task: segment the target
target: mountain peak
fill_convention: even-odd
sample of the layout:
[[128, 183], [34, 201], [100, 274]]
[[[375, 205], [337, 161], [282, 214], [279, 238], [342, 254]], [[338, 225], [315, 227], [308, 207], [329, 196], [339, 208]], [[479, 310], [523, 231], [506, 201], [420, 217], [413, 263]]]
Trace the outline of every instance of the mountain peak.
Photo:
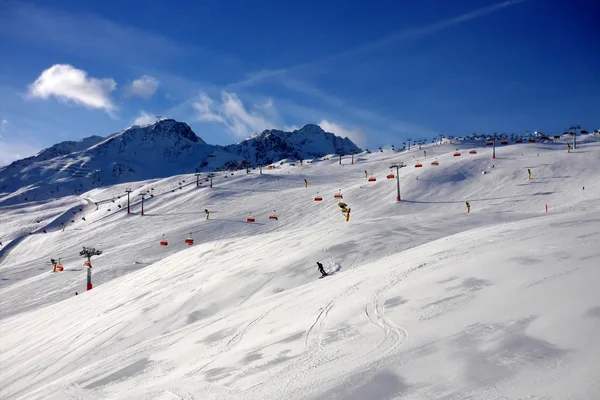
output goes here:
[[186, 122], [182, 122], [169, 118], [160, 118], [152, 123], [144, 125], [134, 125], [118, 133], [123, 136], [136, 131], [144, 131], [148, 136], [165, 135], [175, 135], [182, 137], [195, 143], [204, 144], [206, 143], [197, 136], [191, 128]]
[[319, 125], [313, 124], [307, 124], [299, 130], [295, 130], [294, 132], [298, 132], [310, 134], [319, 134], [326, 133]]

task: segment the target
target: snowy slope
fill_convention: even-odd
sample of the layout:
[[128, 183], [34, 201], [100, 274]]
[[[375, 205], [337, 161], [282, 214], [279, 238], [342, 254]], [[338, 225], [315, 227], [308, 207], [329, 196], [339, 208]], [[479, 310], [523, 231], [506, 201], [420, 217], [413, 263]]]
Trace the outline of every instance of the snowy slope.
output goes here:
[[152, 124], [132, 127], [104, 138], [95, 136], [78, 142], [63, 142], [43, 151], [34, 157], [17, 161], [6, 167], [0, 168], [0, 204], [16, 204], [21, 202], [47, 200], [70, 194], [78, 195], [93, 188], [121, 183], [166, 177], [187, 172], [200, 171], [216, 171], [264, 165], [284, 159], [309, 159], [330, 154], [360, 152], [359, 148], [347, 138], [342, 139], [324, 131], [316, 125], [308, 125], [294, 132], [266, 131], [238, 144], [224, 147], [207, 144], [192, 131], [188, 124], [170, 119], [162, 119]]
[[[65, 198], [48, 211], [32, 203], [0, 208], [2, 235], [12, 234], [7, 250], [0, 248], [0, 392], [4, 398], [101, 399], [281, 399], [341, 398], [346, 399], [593, 398], [600, 390], [596, 372], [600, 348], [594, 335], [600, 327], [599, 260], [600, 143], [589, 141], [568, 154], [563, 144], [523, 144], [498, 147], [495, 161], [488, 147], [470, 143], [425, 146], [420, 150], [355, 155], [354, 166], [346, 156], [341, 167], [335, 159], [252, 172], [218, 173], [210, 189], [204, 173], [199, 188], [192, 173], [102, 188]], [[86, 293], [80, 246], [94, 246], [105, 251], [93, 260], [94, 289]], [[386, 178], [391, 162], [407, 162], [400, 170], [402, 202], [396, 202], [396, 181]], [[340, 190], [352, 212], [346, 223], [333, 195]], [[61, 257], [66, 271], [52, 274], [49, 259]], [[333, 275], [319, 281], [315, 262], [320, 260]], [[126, 213], [125, 187], [132, 187], [132, 214]], [[141, 217], [139, 192], [150, 191]], [[191, 232], [196, 243], [190, 247], [182, 242]], [[465, 200], [471, 203], [471, 214], [465, 212]], [[158, 245], [164, 233], [169, 246]], [[251, 212], [256, 222], [245, 222]], [[458, 145], [461, 156], [453, 156]]]

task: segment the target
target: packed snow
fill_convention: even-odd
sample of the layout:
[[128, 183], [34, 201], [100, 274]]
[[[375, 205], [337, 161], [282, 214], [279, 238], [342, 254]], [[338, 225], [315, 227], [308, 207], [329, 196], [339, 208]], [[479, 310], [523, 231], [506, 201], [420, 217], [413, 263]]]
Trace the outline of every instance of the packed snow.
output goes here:
[[[0, 397], [4, 399], [289, 399], [594, 399], [600, 392], [600, 343], [596, 338], [600, 327], [600, 143], [591, 137], [568, 152], [564, 143], [523, 143], [496, 147], [497, 159], [484, 141], [426, 145], [406, 151], [384, 150], [343, 157], [341, 166], [337, 155], [296, 163], [276, 163], [276, 168], [215, 174], [211, 189], [208, 175], [187, 174], [98, 188], [79, 195], [0, 206]], [[91, 259], [93, 289], [87, 292], [85, 259], [78, 254], [86, 245], [103, 251]], [[401, 201], [396, 201], [396, 170], [388, 167], [402, 160], [407, 166], [399, 169]], [[52, 272], [51, 258], [62, 260], [63, 272]], [[330, 275], [321, 279], [315, 262], [320, 261]], [[337, 203], [344, 202], [351, 211], [348, 222]], [[126, 188], [130, 188], [131, 214], [127, 213]], [[146, 191], [143, 217], [140, 195]]]

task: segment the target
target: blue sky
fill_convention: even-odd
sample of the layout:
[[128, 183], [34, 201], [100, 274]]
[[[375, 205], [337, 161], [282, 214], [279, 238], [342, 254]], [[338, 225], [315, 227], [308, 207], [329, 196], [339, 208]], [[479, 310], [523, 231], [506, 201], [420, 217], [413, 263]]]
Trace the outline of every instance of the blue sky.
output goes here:
[[600, 4], [555, 0], [496, 1], [492, 0], [387, 0], [367, 2], [298, 0], [162, 1], [6, 1], [0, 3], [0, 165], [32, 154], [61, 140], [75, 140], [92, 135], [107, 135], [139, 122], [144, 123], [160, 115], [188, 122], [199, 136], [211, 144], [230, 144], [266, 128], [293, 129], [313, 122], [341, 136], [348, 136], [364, 148], [401, 143], [407, 138], [431, 138], [436, 134], [459, 135], [475, 132], [562, 132], [573, 123], [589, 129], [600, 129], [600, 57], [597, 21]]

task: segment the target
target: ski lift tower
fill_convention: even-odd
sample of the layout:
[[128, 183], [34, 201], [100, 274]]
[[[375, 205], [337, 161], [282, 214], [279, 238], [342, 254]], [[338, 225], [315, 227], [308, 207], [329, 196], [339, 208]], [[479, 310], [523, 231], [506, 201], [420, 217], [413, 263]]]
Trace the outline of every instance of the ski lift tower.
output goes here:
[[570, 134], [573, 136], [573, 149], [576, 149], [576, 142], [577, 130], [581, 128], [580, 125], [573, 125], [569, 128], [574, 131]]
[[399, 176], [399, 169], [407, 166], [402, 162], [398, 163], [395, 163], [390, 166], [390, 169], [395, 168], [396, 168], [396, 172], [397, 190], [397, 201], [401, 201], [400, 187]]
[[132, 189], [130, 188], [126, 188], [125, 192], [127, 193], [127, 213], [130, 214], [130, 194], [132, 191]]
[[88, 291], [92, 289], [91, 274], [91, 267], [92, 269], [91, 261], [91, 257], [95, 255], [99, 255], [103, 253], [101, 252], [103, 251], [92, 248], [83, 247], [83, 249], [80, 253], [80, 255], [85, 257], [88, 261], [84, 262], [84, 266], [88, 268], [87, 275], [87, 289]]
[[140, 195], [142, 200], [141, 203], [141, 216], [145, 215], [144, 214], [144, 204], [145, 196], [149, 195], [148, 194], [146, 191], [139, 193], [139, 197]]

